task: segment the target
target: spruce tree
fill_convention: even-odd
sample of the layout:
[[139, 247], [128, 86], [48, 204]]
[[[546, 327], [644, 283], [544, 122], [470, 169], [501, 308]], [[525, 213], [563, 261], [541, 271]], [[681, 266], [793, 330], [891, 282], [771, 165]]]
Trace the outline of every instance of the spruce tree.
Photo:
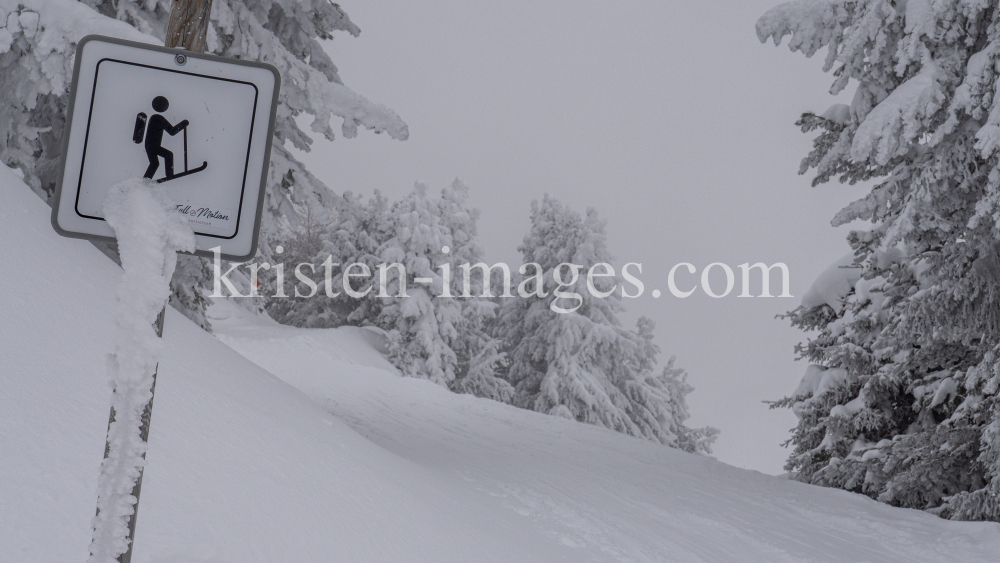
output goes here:
[[757, 22], [758, 38], [779, 43], [788, 35], [790, 48], [809, 56], [826, 47], [824, 70], [834, 72], [833, 95], [852, 85], [856, 88], [851, 105], [836, 105], [821, 114], [805, 113], [798, 123], [804, 132], [816, 133], [813, 150], [804, 158], [800, 172], [816, 170], [815, 185], [836, 177], [842, 182], [875, 181], [869, 195], [848, 205], [832, 219], [835, 226], [861, 220], [872, 223], [849, 234], [854, 256], [825, 272], [790, 316], [793, 325], [819, 334], [799, 347], [801, 356], [813, 362], [795, 393], [774, 405], [791, 407], [800, 420], [789, 443], [795, 447], [786, 467], [802, 481], [857, 491], [894, 505], [925, 509], [949, 518], [1000, 520], [1000, 401], [1000, 316], [998, 220], [1000, 208], [1000, 179], [997, 150], [1000, 145], [1000, 100], [996, 94], [1000, 53], [1000, 17], [996, 2], [859, 0], [847, 2], [796, 1], [771, 10]]
[[674, 368], [672, 359], [661, 373], [655, 370], [659, 348], [652, 343], [653, 322], [643, 316], [636, 331], [623, 328], [617, 316], [623, 312], [618, 275], [592, 277], [593, 289], [605, 297], [596, 296], [588, 286], [588, 273], [593, 266], [598, 274], [611, 273], [603, 264], [612, 265], [613, 259], [607, 248], [604, 222], [592, 208], [584, 217], [547, 195], [541, 202], [534, 201], [531, 210], [531, 229], [519, 247], [524, 265], [515, 280], [520, 296], [503, 300], [496, 331], [510, 359], [505, 378], [515, 387], [514, 404], [521, 407], [600, 426], [694, 452], [709, 453], [716, 429], [689, 429], [682, 424], [688, 417], [684, 396], [691, 391], [681, 370]]
[[[456, 379], [449, 383], [451, 390], [509, 403], [513, 396], [513, 388], [497, 374], [506, 363], [506, 355], [501, 348], [501, 342], [489, 334], [489, 328], [495, 322], [498, 301], [506, 291], [505, 281], [500, 269], [491, 270], [495, 278], [486, 278], [482, 269], [472, 267], [477, 264], [484, 264], [484, 253], [478, 240], [478, 219], [481, 212], [468, 204], [470, 188], [457, 178], [451, 185], [443, 189], [438, 204], [438, 213], [441, 223], [451, 233], [450, 264], [453, 292], [461, 305], [463, 312], [458, 337], [452, 345], [457, 357]], [[469, 296], [465, 296], [465, 266], [469, 267]], [[485, 291], [489, 282], [489, 296]]]
[[381, 309], [374, 323], [389, 332], [391, 347], [390, 358], [405, 375], [426, 378], [459, 391], [479, 394], [496, 399], [508, 398], [510, 394], [505, 382], [495, 378], [495, 367], [503, 358], [484, 330], [486, 319], [494, 314], [495, 304], [483, 295], [483, 279], [477, 268], [470, 276], [469, 293], [465, 296], [463, 264], [482, 263], [482, 252], [477, 239], [477, 211], [467, 205], [468, 188], [457, 180], [437, 197], [432, 196], [425, 185], [418, 183], [410, 194], [392, 206], [389, 216], [392, 222], [390, 237], [380, 248], [379, 257], [387, 266], [397, 262], [405, 268], [406, 297], [400, 297], [400, 284], [404, 282], [396, 268], [387, 267], [386, 294], [381, 300]]

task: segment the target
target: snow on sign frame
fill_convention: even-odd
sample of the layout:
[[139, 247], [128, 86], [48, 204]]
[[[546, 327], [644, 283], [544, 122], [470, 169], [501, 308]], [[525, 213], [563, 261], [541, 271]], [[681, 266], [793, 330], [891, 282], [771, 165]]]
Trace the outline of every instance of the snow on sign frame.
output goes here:
[[114, 233], [103, 217], [103, 202], [109, 188], [129, 178], [144, 177], [161, 184], [196, 233], [197, 255], [212, 257], [213, 247], [221, 247], [221, 258], [234, 261], [247, 261], [256, 253], [281, 75], [273, 66], [93, 35], [82, 38], [77, 49], [60, 173], [52, 213], [52, 226], [62, 236], [114, 242]]

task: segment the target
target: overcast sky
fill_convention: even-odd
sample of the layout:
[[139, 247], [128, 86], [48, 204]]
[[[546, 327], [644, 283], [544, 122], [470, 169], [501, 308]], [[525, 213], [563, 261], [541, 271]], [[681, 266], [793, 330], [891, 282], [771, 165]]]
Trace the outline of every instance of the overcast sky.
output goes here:
[[[393, 108], [409, 125], [411, 138], [403, 143], [362, 131], [354, 140], [318, 141], [304, 162], [333, 190], [369, 194], [378, 189], [395, 199], [409, 191], [417, 179], [439, 189], [458, 177], [470, 185], [472, 204], [482, 210], [479, 234], [489, 260], [520, 264], [516, 248], [527, 230], [530, 202], [548, 193], [581, 211], [594, 206], [606, 220], [610, 247], [619, 263], [642, 262], [646, 295], [626, 302], [630, 327], [641, 313], [657, 321], [657, 344], [690, 372], [692, 425], [714, 425], [722, 430], [715, 452], [724, 463], [780, 474], [788, 450], [779, 447], [796, 421], [789, 410], [769, 411], [762, 402], [791, 394], [807, 366], [794, 360], [793, 346], [804, 336], [774, 316], [794, 308], [819, 271], [850, 250], [844, 239], [847, 229], [832, 229], [828, 223], [839, 208], [864, 194], [864, 188], [831, 184], [811, 189], [811, 175], [797, 176], [798, 165], [811, 141], [793, 125], [803, 111], [821, 112], [853, 91], [836, 100], [827, 93], [833, 77], [821, 71], [822, 56], [809, 59], [757, 41], [754, 21], [775, 3], [769, 0], [592, 2], [543, 0], [506, 2], [339, 0], [342, 7], [363, 31], [358, 39], [342, 33], [326, 45], [346, 85], [370, 99]], [[789, 265], [793, 299], [736, 298], [712, 299], [700, 292], [681, 301], [667, 291], [667, 272], [677, 262], [691, 262], [700, 269], [714, 261], [736, 266], [761, 261]], [[724, 274], [716, 271], [718, 288], [724, 287]], [[658, 300], [649, 295], [654, 288], [664, 292]]]

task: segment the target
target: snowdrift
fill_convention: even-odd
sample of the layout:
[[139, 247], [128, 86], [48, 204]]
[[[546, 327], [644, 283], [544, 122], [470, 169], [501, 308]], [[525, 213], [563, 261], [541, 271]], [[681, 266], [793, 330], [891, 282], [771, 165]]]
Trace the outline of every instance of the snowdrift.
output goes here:
[[[218, 337], [210, 335], [168, 309], [133, 561], [140, 563], [207, 562], [475, 562], [479, 561], [874, 562], [994, 561], [1000, 549], [1000, 525], [948, 522], [921, 512], [895, 509], [850, 493], [813, 487], [744, 470], [593, 427], [452, 393], [427, 382], [400, 378], [375, 349], [370, 335], [361, 329], [303, 330], [280, 326], [223, 301], [211, 310]], [[86, 242], [60, 238], [50, 229], [48, 208], [6, 167], [0, 167], [0, 484], [0, 562], [82, 561], [86, 558], [109, 405], [104, 359], [111, 350], [113, 294], [121, 271]]]

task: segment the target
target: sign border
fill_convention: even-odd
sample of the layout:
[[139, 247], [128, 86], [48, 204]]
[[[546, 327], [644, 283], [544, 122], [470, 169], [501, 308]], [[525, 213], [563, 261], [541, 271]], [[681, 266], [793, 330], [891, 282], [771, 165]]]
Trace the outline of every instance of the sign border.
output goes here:
[[[78, 42], [66, 119], [66, 126], [64, 131], [58, 176], [52, 204], [51, 223], [57, 233], [65, 237], [113, 243], [117, 242], [117, 238], [71, 231], [67, 231], [59, 226], [58, 213], [62, 199], [66, 161], [69, 148], [70, 132], [78, 90], [77, 86], [82, 68], [82, 49], [88, 42], [97, 41], [176, 55], [181, 54], [186, 57], [259, 68], [269, 71], [274, 75], [274, 86], [264, 149], [264, 161], [262, 166], [258, 199], [250, 250], [247, 255], [219, 254], [222, 259], [235, 262], [243, 262], [255, 257], [258, 246], [262, 215], [265, 198], [281, 77], [276, 67], [269, 64], [169, 48], [157, 45], [92, 34], [84, 37]], [[216, 255], [210, 250], [195, 250], [192, 254], [213, 259]], [[241, 203], [247, 188], [244, 184]]]

